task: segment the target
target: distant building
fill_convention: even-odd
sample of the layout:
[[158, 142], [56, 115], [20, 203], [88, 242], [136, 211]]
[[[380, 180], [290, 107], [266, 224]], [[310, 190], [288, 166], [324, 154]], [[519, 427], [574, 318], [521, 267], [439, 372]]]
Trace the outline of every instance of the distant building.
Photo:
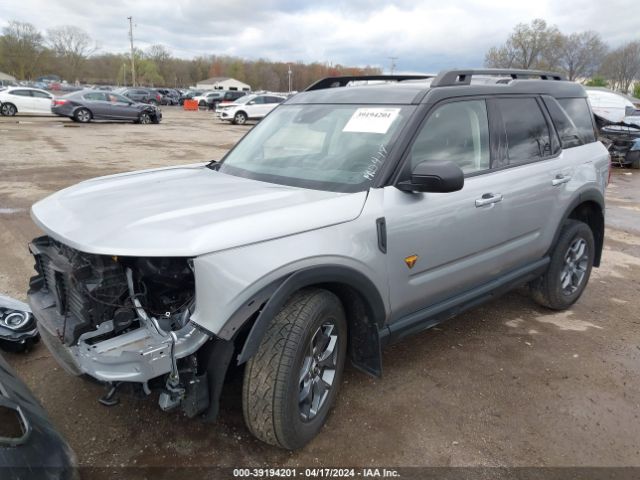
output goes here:
[[3, 82], [3, 84], [16, 83], [16, 78], [8, 74], [1, 72], [0, 73], [0, 82]]
[[200, 90], [216, 90], [220, 89], [227, 90], [250, 91], [251, 89], [250, 85], [244, 83], [237, 80], [233, 78], [227, 77], [213, 77], [208, 79], [200, 81], [196, 84], [196, 88]]

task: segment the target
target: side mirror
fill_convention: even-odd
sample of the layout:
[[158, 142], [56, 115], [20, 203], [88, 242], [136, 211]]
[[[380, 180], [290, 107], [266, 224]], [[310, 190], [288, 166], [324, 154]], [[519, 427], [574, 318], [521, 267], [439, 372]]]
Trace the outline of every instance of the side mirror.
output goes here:
[[463, 172], [458, 165], [451, 161], [426, 161], [420, 163], [413, 168], [410, 180], [401, 181], [395, 186], [400, 190], [408, 192], [423, 192], [442, 193], [458, 191], [462, 189], [464, 184], [464, 176]]

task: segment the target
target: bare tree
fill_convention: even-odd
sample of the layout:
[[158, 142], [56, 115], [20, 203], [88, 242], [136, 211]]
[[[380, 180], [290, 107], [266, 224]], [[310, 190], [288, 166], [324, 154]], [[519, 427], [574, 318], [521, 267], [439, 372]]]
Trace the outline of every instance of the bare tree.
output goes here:
[[491, 48], [485, 57], [485, 65], [489, 67], [502, 68], [555, 68], [557, 64], [557, 49], [561, 40], [561, 35], [557, 27], [548, 25], [544, 19], [535, 19], [529, 24], [518, 24], [508, 38], [504, 45]]
[[72, 80], [76, 80], [81, 73], [81, 69], [86, 59], [97, 50], [97, 47], [88, 33], [76, 26], [67, 25], [48, 30], [47, 35], [49, 44], [54, 53], [62, 60], [65, 69], [64, 76]]
[[8, 25], [3, 28], [3, 34], [0, 38], [0, 49], [2, 52], [2, 57], [0, 60], [2, 69], [20, 79], [30, 78], [36, 73], [37, 65], [44, 50], [43, 36], [32, 24], [23, 22], [14, 21], [10, 21]]
[[574, 33], [567, 36], [563, 35], [560, 43], [560, 47], [558, 51], [558, 62], [559, 66], [564, 72], [569, 80], [583, 79], [592, 76], [598, 69], [607, 51], [607, 47], [598, 33], [591, 31], [584, 31], [586, 32]]
[[624, 92], [628, 92], [634, 80], [640, 78], [640, 41], [634, 41], [623, 45], [609, 53], [604, 59], [601, 70], [604, 76], [609, 80], [612, 87]]

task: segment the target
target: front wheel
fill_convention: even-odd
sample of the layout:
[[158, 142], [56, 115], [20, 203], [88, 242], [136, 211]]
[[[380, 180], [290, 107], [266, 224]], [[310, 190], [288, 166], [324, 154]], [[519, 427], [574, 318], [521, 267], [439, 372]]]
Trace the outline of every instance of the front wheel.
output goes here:
[[236, 113], [233, 119], [233, 124], [243, 125], [246, 123], [247, 119], [247, 115], [243, 112], [239, 112], [237, 113]]
[[287, 449], [301, 448], [317, 435], [324, 424], [336, 397], [341, 380], [346, 355], [347, 339], [347, 325], [341, 301], [332, 293], [323, 289], [310, 288], [301, 290], [292, 296], [271, 323], [255, 356], [249, 360], [245, 369], [243, 391], [243, 409], [245, 421], [250, 431], [258, 438], [267, 443]]
[[593, 234], [589, 226], [583, 222], [575, 220], [567, 220], [562, 229], [560, 235], [552, 252], [549, 266], [546, 273], [530, 284], [533, 299], [541, 305], [554, 310], [563, 310], [568, 308], [577, 301], [583, 292], [588, 282], [593, 264], [595, 252], [595, 244]]
[[138, 123], [143, 124], [150, 124], [152, 120], [149, 114], [145, 112], [142, 112], [139, 117], [138, 122]]

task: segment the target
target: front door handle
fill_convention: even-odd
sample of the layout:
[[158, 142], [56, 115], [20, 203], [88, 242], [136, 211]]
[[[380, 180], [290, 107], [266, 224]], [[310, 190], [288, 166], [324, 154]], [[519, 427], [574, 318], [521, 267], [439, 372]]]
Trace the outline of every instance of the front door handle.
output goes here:
[[569, 175], [558, 174], [552, 181], [552, 186], [556, 186], [567, 183], [571, 180], [571, 176]]
[[481, 198], [476, 200], [475, 203], [476, 207], [480, 207], [500, 202], [503, 198], [502, 194], [485, 193]]

